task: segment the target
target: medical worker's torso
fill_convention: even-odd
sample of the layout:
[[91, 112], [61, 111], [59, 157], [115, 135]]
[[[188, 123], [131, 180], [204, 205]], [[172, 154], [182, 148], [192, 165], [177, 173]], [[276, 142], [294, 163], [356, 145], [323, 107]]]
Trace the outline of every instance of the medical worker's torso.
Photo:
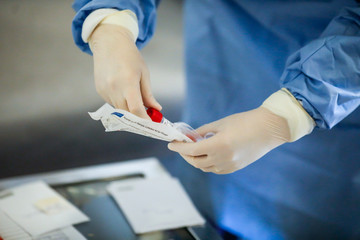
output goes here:
[[[360, 196], [360, 178], [357, 174], [360, 168], [360, 111], [357, 110], [329, 132], [316, 130], [310, 135], [294, 143], [286, 144], [270, 153], [250, 166], [233, 174], [227, 175], [206, 174], [188, 165], [183, 161], [177, 161], [177, 170], [187, 189], [203, 212], [214, 219], [221, 227], [250, 239], [341, 239], [360, 236], [360, 212], [359, 208]], [[332, 1], [322, 0], [315, 1], [305, 0], [286, 1], [282, 0], [186, 0], [185, 5], [185, 18], [187, 89], [185, 121], [195, 127], [235, 113], [249, 110], [257, 107], [272, 93], [280, 88], [279, 80], [289, 55], [320, 35], [332, 18], [345, 6], [355, 6], [355, 1], [345, 0]]]

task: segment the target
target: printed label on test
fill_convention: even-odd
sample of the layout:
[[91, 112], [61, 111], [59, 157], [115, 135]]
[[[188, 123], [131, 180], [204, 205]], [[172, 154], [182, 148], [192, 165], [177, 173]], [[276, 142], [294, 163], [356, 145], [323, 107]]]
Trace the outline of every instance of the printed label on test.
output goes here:
[[116, 131], [126, 131], [169, 142], [174, 141], [193, 142], [192, 138], [190, 138], [177, 129], [173, 124], [166, 124], [154, 122], [150, 120], [140, 118], [133, 114], [124, 110], [114, 108], [108, 104], [105, 104], [95, 112], [89, 113], [92, 119], [96, 120], [100, 120], [105, 128], [107, 132]]

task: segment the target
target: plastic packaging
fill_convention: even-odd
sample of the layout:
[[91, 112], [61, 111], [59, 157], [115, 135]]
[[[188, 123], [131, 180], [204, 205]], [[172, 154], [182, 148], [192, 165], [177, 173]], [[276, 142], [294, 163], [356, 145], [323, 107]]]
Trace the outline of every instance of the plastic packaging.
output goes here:
[[161, 123], [167, 125], [173, 126], [175, 125], [164, 117], [163, 116], [161, 112], [153, 108], [148, 108], [147, 111], [148, 116], [150, 117], [152, 121], [159, 123]]
[[141, 118], [127, 111], [120, 109], [114, 109], [110, 104], [105, 104], [94, 112], [88, 112], [92, 119], [100, 121], [104, 127], [106, 132], [121, 131], [125, 131], [161, 140], [169, 142], [175, 141], [186, 142], [196, 142], [213, 135], [212, 133], [208, 133], [203, 137], [187, 124], [182, 122], [173, 123], [166, 119], [160, 112], [155, 109], [148, 109], [147, 111], [151, 119], [147, 119]]
[[152, 120], [152, 121], [175, 127], [176, 129], [185, 135], [193, 141], [196, 142], [204, 139], [201, 135], [196, 132], [192, 127], [187, 124], [183, 122], [172, 123], [164, 117], [163, 116], [161, 112], [153, 108], [148, 108], [147, 111], [147, 113]]
[[190, 142], [194, 141], [188, 137], [184, 134], [175, 128], [171, 122], [169, 122], [166, 124], [155, 122], [150, 119], [141, 118], [127, 111], [120, 109], [114, 109], [110, 104], [105, 104], [94, 112], [89, 113], [92, 119], [96, 120], [101, 122], [104, 127], [106, 132], [121, 131], [125, 131], [161, 140], [169, 142], [175, 141]]
[[176, 122], [178, 123], [174, 123], [174, 127], [179, 131], [185, 135], [193, 141], [195, 142], [203, 140], [204, 138], [199, 134], [193, 128], [187, 124], [183, 122]]

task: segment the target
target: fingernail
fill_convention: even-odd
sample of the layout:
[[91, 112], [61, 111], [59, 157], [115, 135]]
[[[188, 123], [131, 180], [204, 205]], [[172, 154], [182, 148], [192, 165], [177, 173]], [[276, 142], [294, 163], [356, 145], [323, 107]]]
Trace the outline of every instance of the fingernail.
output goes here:
[[171, 143], [170, 142], [167, 146], [169, 150], [172, 150], [173, 144]]

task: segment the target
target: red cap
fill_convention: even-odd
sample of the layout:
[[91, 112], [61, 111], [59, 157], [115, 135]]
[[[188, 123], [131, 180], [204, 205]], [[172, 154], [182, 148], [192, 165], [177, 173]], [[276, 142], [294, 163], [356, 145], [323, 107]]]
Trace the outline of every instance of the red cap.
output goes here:
[[159, 123], [162, 121], [163, 116], [161, 112], [153, 108], [148, 108], [147, 110], [147, 114], [148, 114], [152, 121]]

